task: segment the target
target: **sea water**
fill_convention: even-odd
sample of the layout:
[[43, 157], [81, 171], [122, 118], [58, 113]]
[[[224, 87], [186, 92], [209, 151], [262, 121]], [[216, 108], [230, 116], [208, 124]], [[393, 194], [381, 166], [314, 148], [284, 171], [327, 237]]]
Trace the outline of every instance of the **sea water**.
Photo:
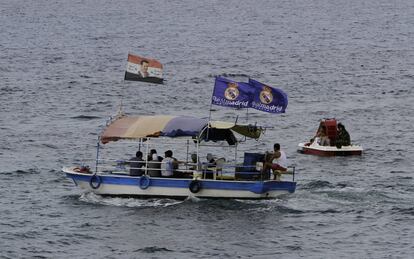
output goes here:
[[[0, 1], [0, 133], [0, 258], [339, 258], [411, 258], [414, 250], [413, 112], [414, 56], [414, 2], [406, 0], [386, 0], [234, 1], [164, 1], [96, 0], [74, 1], [37, 1]], [[261, 142], [250, 143], [244, 150], [267, 151], [278, 141], [287, 153], [290, 163], [296, 166], [297, 191], [274, 200], [259, 201], [190, 199], [185, 200], [105, 198], [89, 193], [83, 193], [60, 171], [63, 166], [86, 164], [93, 166], [97, 140], [109, 116], [118, 110], [121, 98], [126, 114], [171, 114], [208, 117], [214, 80], [219, 75], [242, 81], [252, 78], [284, 90], [288, 94], [289, 104], [285, 114], [275, 115], [249, 110], [249, 122], [270, 126]], [[297, 154], [297, 143], [309, 140], [315, 134], [320, 119], [334, 117], [341, 121], [350, 133], [353, 143], [363, 145], [363, 156], [326, 158]], [[164, 65], [165, 85], [123, 81], [128, 52], [160, 60]], [[215, 120], [245, 120], [247, 113], [216, 106], [211, 114]]]

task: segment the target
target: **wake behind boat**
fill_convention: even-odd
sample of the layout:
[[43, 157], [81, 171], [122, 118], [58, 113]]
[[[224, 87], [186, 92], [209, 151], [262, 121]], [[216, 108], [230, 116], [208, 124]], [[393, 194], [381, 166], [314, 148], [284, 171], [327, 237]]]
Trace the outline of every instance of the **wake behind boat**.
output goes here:
[[[160, 115], [158, 116], [119, 116], [109, 124], [99, 138], [95, 170], [82, 166], [67, 167], [62, 170], [70, 178], [83, 190], [101, 195], [119, 196], [164, 197], [184, 199], [190, 196], [202, 198], [240, 198], [253, 199], [274, 198], [282, 194], [295, 192], [294, 169], [283, 172], [263, 171], [261, 166], [265, 155], [253, 150], [243, 153], [243, 161], [238, 162], [238, 148], [244, 138], [259, 139], [264, 128], [252, 125], [244, 125], [230, 122], [212, 121], [186, 116], [176, 116]], [[131, 161], [123, 161], [109, 157], [102, 157], [103, 150], [114, 155], [125, 149], [116, 146], [120, 143], [125, 143], [127, 148], [128, 144], [138, 148], [148, 154], [150, 150], [161, 147], [174, 149], [181, 157], [183, 161], [177, 161], [178, 166], [173, 169], [175, 174], [171, 177], [163, 177], [162, 171], [174, 166], [169, 162], [146, 159], [141, 162], [142, 167], [133, 168]], [[224, 149], [226, 154], [231, 156], [216, 159], [213, 163], [209, 162], [202, 163], [200, 157], [217, 149]], [[137, 168], [143, 174], [139, 176], [131, 176], [130, 171]], [[110, 147], [111, 143], [116, 144], [112, 153]], [[286, 175], [291, 175], [291, 180], [285, 180]], [[191, 154], [197, 159], [190, 161]]]

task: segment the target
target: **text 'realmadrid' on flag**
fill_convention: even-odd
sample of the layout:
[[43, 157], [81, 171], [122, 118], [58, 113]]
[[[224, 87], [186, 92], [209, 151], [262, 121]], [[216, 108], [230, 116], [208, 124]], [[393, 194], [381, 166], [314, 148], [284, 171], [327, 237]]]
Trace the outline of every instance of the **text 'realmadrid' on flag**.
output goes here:
[[154, 59], [147, 58], [132, 54], [128, 54], [128, 60], [124, 80], [139, 81], [161, 84], [163, 83], [163, 65], [158, 61]]
[[212, 99], [212, 104], [222, 106], [242, 108], [253, 108], [262, 111], [272, 113], [284, 113], [288, 104], [288, 98], [286, 93], [279, 89], [271, 87], [250, 78], [248, 83], [241, 82], [237, 82], [221, 77], [217, 77], [215, 83]]
[[241, 82], [237, 82], [221, 77], [216, 77], [215, 84], [213, 92], [212, 100], [212, 104], [222, 106], [241, 108], [248, 108], [250, 103], [250, 99], [251, 95], [249, 91], [250, 86], [246, 83]]
[[254, 94], [249, 107], [262, 111], [272, 113], [285, 113], [286, 108], [288, 104], [288, 98], [286, 93], [279, 89], [268, 86], [262, 83], [252, 79], [249, 79], [249, 83], [254, 89]]

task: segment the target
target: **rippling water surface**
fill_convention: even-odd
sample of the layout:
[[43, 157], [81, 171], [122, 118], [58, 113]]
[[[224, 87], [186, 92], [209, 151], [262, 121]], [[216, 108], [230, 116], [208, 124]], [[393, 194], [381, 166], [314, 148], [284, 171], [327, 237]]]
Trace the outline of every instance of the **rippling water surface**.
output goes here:
[[[0, 166], [0, 257], [79, 258], [331, 258], [411, 258], [414, 250], [414, 214], [413, 147], [414, 19], [414, 2], [406, 0], [386, 0], [231, 1], [135, 1], [125, 0], [45, 1], [4, 0], [0, 2]], [[123, 94], [126, 113], [160, 114], [158, 113], [207, 116], [215, 75], [223, 75], [238, 80], [246, 80], [248, 76], [285, 90], [289, 96], [287, 114], [277, 115], [250, 112], [250, 120], [275, 127], [265, 133], [264, 143], [252, 143], [253, 148], [270, 149], [275, 141], [281, 143], [298, 172], [296, 193], [271, 201], [208, 200], [192, 199], [184, 200], [103, 198], [89, 193], [83, 194], [60, 171], [61, 167], [94, 158], [97, 137], [108, 116], [116, 111]], [[346, 125], [354, 142], [363, 145], [366, 152], [362, 157], [322, 158], [297, 154], [296, 145], [312, 136], [320, 118], [336, 117]], [[128, 52], [156, 58], [164, 64], [166, 85], [157, 86], [136, 82], [122, 82]], [[212, 115], [217, 119], [232, 119], [231, 110], [218, 108]]]

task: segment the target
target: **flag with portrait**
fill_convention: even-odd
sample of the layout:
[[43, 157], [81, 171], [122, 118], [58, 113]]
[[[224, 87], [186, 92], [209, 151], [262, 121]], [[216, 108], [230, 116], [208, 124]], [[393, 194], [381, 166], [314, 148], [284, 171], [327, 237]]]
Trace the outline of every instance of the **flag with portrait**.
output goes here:
[[128, 54], [128, 58], [126, 70], [124, 80], [136, 81], [140, 81], [153, 83], [162, 84], [163, 82], [163, 65], [157, 60], [149, 58], [142, 57], [137, 55]]

